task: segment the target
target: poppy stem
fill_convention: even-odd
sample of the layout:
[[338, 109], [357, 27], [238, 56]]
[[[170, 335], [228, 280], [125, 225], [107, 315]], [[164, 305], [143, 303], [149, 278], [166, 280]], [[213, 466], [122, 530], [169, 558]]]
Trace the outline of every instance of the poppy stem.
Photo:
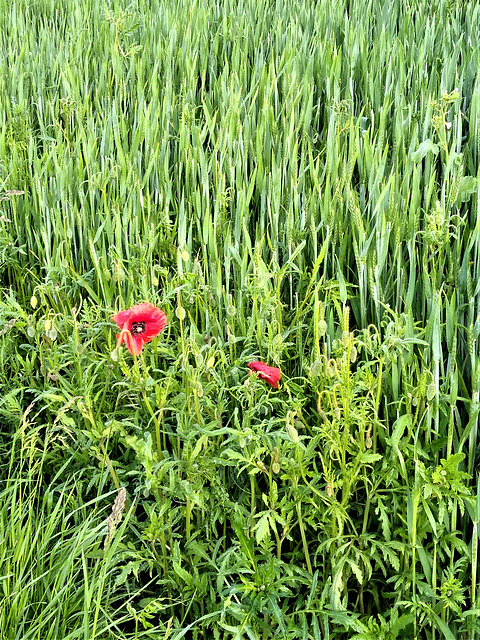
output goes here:
[[250, 513], [251, 521], [251, 527], [253, 528], [255, 512], [256, 510], [256, 506], [255, 502], [256, 502], [255, 482], [255, 478], [253, 474], [251, 476], [250, 474], [251, 496], [251, 515]]
[[[102, 440], [100, 440], [99, 443], [100, 448], [104, 457], [104, 461], [106, 465], [117, 490], [120, 491], [121, 487], [118, 477], [116, 473], [112, 462], [107, 452]], [[128, 511], [133, 506], [130, 502], [129, 498], [125, 498], [125, 503]]]
[[301, 502], [297, 501], [296, 505], [298, 520], [302, 541], [303, 548], [306, 562], [308, 571], [313, 575], [313, 571], [309, 554], [308, 545], [306, 538], [303, 522], [301, 510]]
[[[117, 490], [120, 491], [121, 487], [120, 483], [112, 462], [108, 454], [106, 446], [104, 444], [104, 439], [103, 435], [95, 435], [98, 433], [103, 431], [102, 427], [98, 425], [92, 410], [90, 409], [88, 399], [86, 403], [82, 402], [79, 408], [85, 420], [90, 424], [92, 429], [91, 438], [98, 443], [101, 455], [101, 457], [97, 455], [97, 459], [102, 462], [108, 470]], [[129, 509], [128, 500], [127, 502], [127, 506]]]
[[147, 409], [150, 414], [155, 425], [156, 434], [157, 454], [158, 461], [163, 460], [163, 455], [161, 446], [160, 433], [160, 423], [154, 412], [147, 395], [145, 390], [142, 388], [142, 395]]
[[[144, 388], [142, 388], [142, 396], [146, 407], [155, 425], [156, 434], [157, 456], [159, 461], [163, 460], [163, 457], [160, 439], [160, 423], [154, 412]], [[138, 357], [135, 352], [133, 341], [133, 338], [130, 331], [124, 328], [119, 335], [117, 342], [117, 348], [123, 340], [123, 334], [127, 335], [129, 341], [132, 348], [132, 353], [134, 361], [134, 370], [140, 380], [140, 369], [138, 361]]]
[[[157, 453], [157, 457], [158, 461], [163, 460], [163, 455], [161, 447], [160, 438], [160, 423], [158, 419], [155, 414], [147, 395], [145, 388], [142, 388], [142, 396], [146, 407], [155, 425], [156, 437]], [[138, 378], [140, 378], [140, 368], [138, 362], [138, 358], [133, 350], [134, 366], [135, 370], [138, 375]], [[130, 332], [128, 331], [131, 340], [132, 338]]]
[[121, 487], [119, 482], [118, 477], [115, 471], [111, 460], [103, 444], [102, 440], [99, 440], [99, 445], [101, 450], [104, 457], [104, 460], [117, 490], [120, 491]]
[[186, 521], [186, 538], [187, 542], [190, 538], [191, 534], [191, 515], [192, 507], [190, 498], [186, 497], [186, 513], [185, 517]]

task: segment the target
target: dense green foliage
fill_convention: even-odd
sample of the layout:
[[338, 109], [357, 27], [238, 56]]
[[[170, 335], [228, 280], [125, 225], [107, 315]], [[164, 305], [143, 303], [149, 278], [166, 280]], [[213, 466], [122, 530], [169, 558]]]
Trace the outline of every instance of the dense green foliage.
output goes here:
[[[461, 0], [359, 0], [276, 2], [272, 0], [109, 0], [0, 0], [0, 640], [201, 639], [313, 639], [478, 638], [478, 542], [480, 490], [476, 469], [478, 457], [480, 290], [479, 158], [480, 154], [480, 4]], [[144, 300], [166, 311], [168, 327], [134, 359], [124, 346], [117, 350], [112, 314]], [[262, 360], [283, 370], [278, 391], [247, 371], [250, 360]], [[125, 505], [112, 506], [121, 487], [127, 490]]]

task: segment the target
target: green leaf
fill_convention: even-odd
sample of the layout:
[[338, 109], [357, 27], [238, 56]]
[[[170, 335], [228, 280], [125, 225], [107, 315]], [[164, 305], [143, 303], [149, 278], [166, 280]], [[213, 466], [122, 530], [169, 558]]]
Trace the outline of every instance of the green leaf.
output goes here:
[[436, 625], [444, 635], [447, 640], [457, 640], [457, 636], [454, 635], [446, 623], [436, 614], [431, 610], [430, 611], [429, 615], [431, 615]]
[[363, 573], [360, 568], [358, 564], [354, 562], [351, 558], [347, 558], [347, 562], [351, 568], [359, 584], [362, 585], [363, 583]]
[[284, 616], [282, 612], [274, 598], [273, 594], [269, 593], [268, 598], [269, 602], [274, 615], [278, 623], [280, 629], [282, 633], [286, 634], [287, 631], [285, 625], [284, 620]]
[[378, 517], [380, 521], [382, 529], [383, 536], [386, 541], [390, 541], [391, 537], [391, 533], [390, 522], [389, 516], [390, 510], [387, 511], [383, 502], [379, 496], [377, 496], [377, 506], [375, 509], [375, 513]]
[[458, 194], [456, 202], [457, 206], [458, 205], [469, 200], [471, 195], [477, 191], [478, 185], [478, 179], [473, 176], [464, 176], [461, 180], [459, 186]]
[[224, 453], [229, 459], [234, 460], [244, 461], [246, 460], [244, 456], [240, 453], [229, 448], [224, 451]]
[[193, 584], [193, 579], [192, 575], [182, 568], [178, 562], [174, 561], [173, 562], [173, 567], [175, 572], [188, 586], [192, 586]]
[[269, 515], [266, 511], [260, 518], [254, 528], [256, 540], [257, 544], [260, 544], [269, 534], [270, 530]]
[[375, 453], [368, 451], [364, 451], [360, 457], [360, 463], [365, 464], [372, 464], [382, 459], [382, 455], [377, 453]]
[[418, 162], [422, 160], [428, 153], [432, 153], [435, 155], [437, 155], [439, 151], [439, 147], [429, 139], [422, 142], [416, 151], [412, 153], [410, 157], [414, 162]]

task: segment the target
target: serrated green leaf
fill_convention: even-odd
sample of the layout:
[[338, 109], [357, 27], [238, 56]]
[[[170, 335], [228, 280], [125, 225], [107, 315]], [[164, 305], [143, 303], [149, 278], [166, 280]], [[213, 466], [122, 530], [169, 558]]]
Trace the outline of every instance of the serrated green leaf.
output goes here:
[[363, 583], [363, 573], [358, 564], [354, 562], [351, 558], [347, 558], [346, 563], [351, 567], [352, 571], [357, 579], [358, 582], [361, 586]]
[[173, 561], [173, 567], [175, 572], [188, 586], [192, 586], [193, 584], [193, 578], [191, 574], [189, 573], [175, 561]]
[[383, 502], [379, 496], [377, 496], [377, 506], [375, 509], [375, 513], [379, 518], [381, 524], [383, 536], [388, 542], [391, 538], [391, 533], [389, 513], [386, 508]]
[[231, 449], [227, 449], [223, 452], [229, 459], [234, 460], [238, 460], [245, 461], [245, 457], [240, 453]]
[[382, 459], [382, 455], [377, 453], [375, 453], [368, 451], [364, 451], [360, 457], [360, 463], [365, 464], [372, 464]]
[[260, 518], [256, 524], [254, 528], [256, 540], [257, 544], [259, 544], [269, 535], [270, 529], [269, 515], [266, 511]]

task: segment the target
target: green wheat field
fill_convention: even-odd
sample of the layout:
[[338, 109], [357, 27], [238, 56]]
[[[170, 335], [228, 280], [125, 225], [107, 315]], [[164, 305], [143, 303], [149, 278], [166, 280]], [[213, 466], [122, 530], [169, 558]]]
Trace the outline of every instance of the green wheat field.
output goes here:
[[[480, 285], [480, 2], [474, 0], [108, 0], [0, 0], [0, 640], [474, 640], [480, 637], [479, 533]], [[114, 314], [146, 301], [167, 313], [167, 327], [134, 358], [118, 340]], [[259, 360], [283, 372], [278, 390], [247, 366]]]

